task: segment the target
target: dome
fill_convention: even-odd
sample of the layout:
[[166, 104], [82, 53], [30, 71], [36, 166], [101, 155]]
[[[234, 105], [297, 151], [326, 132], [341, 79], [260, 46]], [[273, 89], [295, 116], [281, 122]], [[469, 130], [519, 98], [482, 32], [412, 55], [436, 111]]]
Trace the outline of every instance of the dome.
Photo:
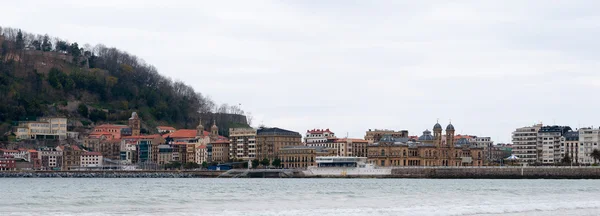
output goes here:
[[436, 130], [442, 130], [442, 126], [438, 123], [436, 123], [433, 128], [434, 132]]
[[446, 128], [447, 132], [449, 130], [453, 130], [451, 131], [455, 130], [453, 125], [450, 123]]
[[457, 140], [455, 144], [458, 145], [469, 145], [470, 143], [468, 139], [464, 138], [461, 138]]
[[418, 141], [429, 141], [434, 140], [434, 137], [432, 136], [430, 131], [429, 130], [425, 130], [422, 135], [418, 138]]

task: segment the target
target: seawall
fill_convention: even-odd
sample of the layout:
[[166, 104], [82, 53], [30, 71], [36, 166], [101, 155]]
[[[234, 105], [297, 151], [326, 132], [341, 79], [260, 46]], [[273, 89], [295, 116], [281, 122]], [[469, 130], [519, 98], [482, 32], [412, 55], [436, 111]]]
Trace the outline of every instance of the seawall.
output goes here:
[[594, 167], [477, 167], [455, 168], [442, 168], [438, 167], [432, 168], [423, 167], [421, 168], [394, 168], [391, 175], [385, 177], [396, 178], [454, 178], [497, 179], [600, 179], [600, 168]]
[[213, 178], [217, 177], [225, 171], [0, 171], [0, 178]]

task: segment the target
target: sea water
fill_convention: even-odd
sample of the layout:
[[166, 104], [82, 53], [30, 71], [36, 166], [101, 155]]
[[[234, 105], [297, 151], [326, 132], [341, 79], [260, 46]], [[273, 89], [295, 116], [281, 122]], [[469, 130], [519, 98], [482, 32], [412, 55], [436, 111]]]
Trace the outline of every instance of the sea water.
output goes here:
[[442, 179], [104, 179], [44, 178], [31, 179], [25, 178], [0, 179], [0, 215], [303, 215], [461, 215], [600, 215], [600, 180], [487, 180], [465, 179], [460, 180]]

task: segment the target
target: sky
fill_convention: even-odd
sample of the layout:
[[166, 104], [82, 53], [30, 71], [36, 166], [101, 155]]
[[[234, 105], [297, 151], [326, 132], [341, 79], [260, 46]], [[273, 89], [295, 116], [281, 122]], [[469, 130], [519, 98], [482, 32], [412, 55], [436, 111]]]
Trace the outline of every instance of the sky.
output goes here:
[[600, 42], [600, 1], [513, 0], [497, 1], [400, 1], [354, 1], [342, 0], [320, 1], [174, 1], [107, 0], [101, 1], [23, 1], [3, 1], [0, 26], [20, 28], [31, 33], [47, 34], [81, 44], [102, 44], [129, 52], [156, 66], [161, 74], [191, 85], [198, 91], [213, 98], [217, 103], [242, 104], [242, 108], [254, 116], [253, 124], [284, 128], [304, 134], [308, 128], [330, 128], [339, 137], [363, 138], [367, 129], [409, 130], [410, 135], [419, 135], [426, 129], [431, 129], [437, 120], [444, 126], [451, 121], [457, 133], [491, 137], [497, 143], [511, 142], [511, 132], [518, 127], [530, 126], [536, 123], [566, 125], [576, 128], [600, 125], [598, 91], [600, 87], [599, 58]]

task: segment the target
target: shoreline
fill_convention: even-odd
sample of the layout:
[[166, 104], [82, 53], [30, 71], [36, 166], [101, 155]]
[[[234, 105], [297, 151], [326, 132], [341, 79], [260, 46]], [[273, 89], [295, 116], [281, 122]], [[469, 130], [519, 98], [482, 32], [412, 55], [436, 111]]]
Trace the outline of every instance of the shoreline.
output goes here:
[[[391, 168], [391, 174], [379, 175], [345, 175], [335, 172], [317, 175], [308, 175], [302, 170], [276, 169], [266, 170], [251, 170], [209, 171], [204, 170], [200, 171], [140, 170], [117, 170], [95, 171], [0, 171], [0, 178], [367, 178], [390, 179], [394, 178], [447, 179], [600, 179], [600, 168], [564, 167], [543, 168], [537, 167], [506, 167], [504, 168], [492, 167], [470, 168], [412, 167], [410, 168]], [[242, 175], [233, 175], [230, 173], [245, 173]]]

